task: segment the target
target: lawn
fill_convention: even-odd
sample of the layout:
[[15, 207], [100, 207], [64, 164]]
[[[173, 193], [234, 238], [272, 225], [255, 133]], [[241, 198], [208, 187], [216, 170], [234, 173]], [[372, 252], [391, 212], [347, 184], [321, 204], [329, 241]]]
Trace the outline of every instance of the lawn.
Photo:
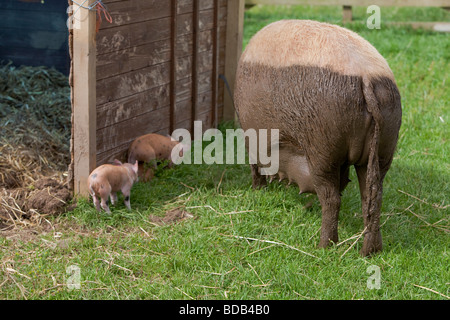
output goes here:
[[[387, 25], [383, 22], [417, 20], [434, 21], [450, 21], [449, 13], [439, 8], [381, 8], [381, 29], [367, 29], [365, 8], [354, 8], [355, 21], [345, 25], [372, 43], [386, 59], [394, 73], [402, 98], [403, 118], [398, 147], [393, 164], [385, 180], [381, 222], [384, 246], [384, 251], [371, 258], [363, 258], [358, 254], [362, 244], [363, 221], [356, 175], [351, 170], [351, 182], [343, 193], [339, 224], [340, 243], [328, 249], [318, 249], [321, 221], [321, 207], [314, 195], [298, 195], [298, 189], [275, 181], [263, 190], [252, 190], [249, 165], [180, 165], [171, 170], [160, 170], [150, 183], [138, 183], [132, 188], [131, 201], [132, 211], [127, 211], [120, 195], [118, 206], [112, 207], [112, 214], [97, 213], [91, 202], [80, 200], [75, 210], [54, 218], [46, 218], [45, 231], [31, 232], [25, 229], [10, 238], [0, 237], [0, 299], [448, 299], [450, 295], [449, 250], [450, 246], [449, 199], [450, 188], [449, 137], [449, 110], [450, 92], [447, 88], [450, 54], [450, 38], [448, 34]], [[342, 10], [338, 7], [254, 7], [245, 13], [244, 46], [255, 32], [272, 21], [290, 18], [304, 18], [340, 24]], [[195, 217], [160, 227], [148, 218], [152, 215], [161, 216], [175, 208], [186, 210]], [[221, 129], [231, 128], [233, 124], [222, 124]], [[74, 266], [77, 272], [69, 273], [70, 266]], [[80, 287], [72, 286], [78, 278]]]

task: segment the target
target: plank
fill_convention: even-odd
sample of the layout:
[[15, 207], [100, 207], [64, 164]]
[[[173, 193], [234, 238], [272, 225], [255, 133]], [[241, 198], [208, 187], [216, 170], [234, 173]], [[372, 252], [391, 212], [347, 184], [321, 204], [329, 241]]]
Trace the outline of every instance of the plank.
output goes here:
[[[191, 12], [193, 12], [193, 4], [195, 0], [179, 0], [178, 10], [177, 13], [180, 14]], [[198, 0], [198, 10], [201, 11], [214, 8], [214, 3], [210, 0]]]
[[164, 85], [157, 87], [129, 96], [97, 106], [97, 128], [100, 129], [128, 119], [132, 115], [135, 117], [153, 110], [159, 109], [169, 105], [169, 84], [164, 84]]
[[[177, 102], [175, 110], [175, 124], [186, 120], [193, 119], [191, 111], [192, 111], [192, 106], [193, 102], [192, 99], [188, 99]], [[209, 91], [198, 94], [197, 98], [198, 104], [196, 110], [198, 114], [200, 114], [211, 111], [213, 93], [212, 91]], [[191, 128], [188, 129], [191, 130]]]
[[[177, 101], [180, 101], [191, 98], [192, 90], [191, 91], [192, 79], [189, 77], [176, 81], [177, 93]], [[203, 73], [198, 73], [198, 94], [211, 90], [211, 85], [212, 77], [211, 72], [207, 72]]]
[[212, 124], [215, 128], [218, 124], [217, 103], [218, 79], [218, 74], [219, 64], [218, 60], [219, 54], [218, 52], [219, 48], [219, 32], [218, 28], [219, 18], [219, 7], [218, 0], [214, 0], [213, 23], [213, 41], [212, 64], [212, 77], [213, 81], [212, 83], [211, 112]]
[[153, 65], [162, 63], [170, 60], [170, 39], [166, 39], [151, 43], [120, 50], [101, 55], [97, 55], [97, 80], [101, 80], [110, 77], [147, 67]]
[[[99, 165], [107, 163], [113, 163], [114, 159], [117, 159], [123, 162], [127, 162], [127, 155], [129, 146], [134, 139], [130, 139], [130, 140], [123, 143], [122, 144], [115, 147], [99, 153], [97, 154], [98, 164]], [[166, 127], [153, 132], [164, 135], [168, 135], [169, 133], [169, 129], [170, 128]]]
[[212, 128], [214, 127], [212, 122], [211, 113], [209, 110], [208, 112], [202, 113], [197, 116], [195, 120], [198, 121], [202, 121], [202, 130], [203, 132], [210, 128]]
[[110, 3], [105, 3], [108, 11], [112, 19], [112, 23], [104, 22], [101, 26], [101, 30], [147, 21], [157, 19], [170, 17], [171, 13], [170, 6], [170, 1], [152, 0], [133, 0], [123, 1], [124, 0]]
[[[132, 71], [152, 65], [170, 61], [170, 48], [171, 46], [170, 39], [166, 39], [147, 44], [128, 48], [103, 54], [97, 55], [97, 79], [100, 80], [105, 78]], [[191, 55], [193, 51], [193, 43], [192, 34], [181, 36], [177, 38], [176, 51], [176, 56], [182, 58]], [[199, 54], [212, 49], [212, 42], [210, 38], [213, 30], [210, 30], [199, 33], [198, 50]], [[221, 47], [219, 52], [221, 64], [224, 59], [225, 48]], [[219, 35], [219, 43], [224, 41], [226, 33], [222, 32]]]
[[[205, 121], [205, 128], [212, 127], [215, 118], [222, 118], [223, 102], [224, 85], [216, 80], [218, 73], [225, 71], [225, 45], [227, 37], [227, 2], [223, 0], [214, 1], [198, 0], [173, 0], [167, 2], [173, 12], [175, 2], [178, 15], [174, 18], [165, 17], [161, 14], [154, 19], [144, 20], [133, 23], [115, 21], [116, 26], [102, 27], [99, 33], [97, 62], [98, 82], [97, 133], [98, 163], [103, 163], [115, 155], [119, 155], [127, 149], [130, 142], [137, 136], [149, 132], [170, 131], [181, 126], [190, 129], [189, 124], [196, 118]], [[130, 6], [135, 0], [128, 0], [129, 4], [115, 2], [116, 8]], [[197, 105], [198, 116], [192, 118], [193, 102]], [[194, 21], [198, 21], [198, 33], [194, 29]], [[154, 35], [156, 26], [161, 31], [159, 35]], [[174, 86], [170, 90], [171, 77]], [[215, 112], [211, 109], [215, 103]], [[171, 68], [171, 61], [175, 62]], [[198, 9], [197, 16], [194, 10]]]
[[351, 22], [352, 20], [352, 6], [344, 5], [343, 8], [343, 21], [344, 23]]
[[177, 73], [176, 66], [176, 62], [177, 54], [176, 56], [177, 48], [177, 37], [179, 33], [178, 27], [180, 24], [179, 19], [179, 15], [177, 15], [178, 0], [171, 0], [171, 30], [170, 28], [171, 36], [171, 40], [170, 63], [170, 77], [169, 90], [170, 94], [169, 117], [168, 121], [169, 123], [169, 130], [171, 131], [173, 130], [174, 122], [173, 122], [177, 91], [176, 90], [176, 79]]
[[[199, 46], [199, 37], [200, 25], [199, 18], [200, 14], [199, 7], [199, 0], [194, 0], [193, 3], [192, 25], [193, 31], [193, 49], [192, 51], [193, 55], [191, 65], [192, 84], [191, 85], [191, 97], [192, 99], [190, 116], [191, 114], [191, 120], [195, 119], [197, 111], [198, 103], [198, 90], [199, 56], [198, 48]], [[195, 122], [191, 121], [191, 133], [194, 129], [193, 124]]]
[[[125, 120], [131, 115], [135, 116], [160, 108], [169, 104], [169, 84], [167, 83], [158, 87], [154, 87], [139, 93], [126, 96], [97, 106], [97, 128], [103, 128]], [[205, 99], [205, 95], [211, 95], [211, 81], [208, 77], [208, 69], [200, 75], [200, 84], [199, 88], [203, 91], [198, 96], [198, 101], [200, 101], [200, 108], [201, 112], [205, 111], [206, 106], [211, 106], [212, 102], [212, 95]], [[178, 102], [191, 98], [190, 92], [192, 89], [192, 81], [190, 76], [177, 81], [177, 90], [178, 94], [175, 98], [175, 102], [177, 106], [175, 110], [175, 115], [178, 114]], [[210, 64], [204, 64], [206, 69], [211, 68]]]
[[138, 93], [145, 91], [151, 88], [159, 86], [170, 82], [170, 77], [169, 73], [170, 67], [168, 62], [141, 69], [125, 74], [103, 79], [97, 82], [97, 104], [99, 105]]
[[90, 12], [85, 10], [81, 12], [81, 29], [73, 29], [73, 66], [75, 71], [73, 77], [73, 133], [74, 131], [73, 142], [74, 195], [86, 197], [88, 195], [87, 180], [90, 173], [96, 166], [96, 92], [95, 57], [95, 32], [96, 22], [95, 12]]
[[175, 129], [182, 128], [190, 131], [191, 129], [191, 120], [189, 117], [189, 119], [178, 122], [175, 125]]
[[[101, 55], [110, 52], [122, 50], [128, 48], [146, 44], [160, 40], [170, 39], [171, 35], [170, 30], [171, 18], [160, 18], [162, 19], [150, 20], [141, 22], [112, 28], [101, 28], [97, 36], [97, 53]], [[177, 37], [193, 33], [192, 24], [192, 13], [177, 15]], [[199, 13], [199, 28], [200, 32], [212, 29], [214, 17], [213, 10], [207, 10]], [[224, 17], [222, 13], [222, 23], [224, 23]]]
[[[228, 81], [232, 90], [234, 88], [236, 69], [242, 50], [243, 25], [244, 19], [244, 14], [245, 0], [229, 0], [227, 6], [227, 31], [226, 46], [225, 69], [225, 76]], [[234, 120], [236, 119], [233, 103], [233, 99], [230, 98], [229, 95], [225, 95], [223, 115], [224, 120]]]
[[145, 113], [135, 117], [131, 117], [124, 121], [117, 123], [113, 126], [110, 126], [97, 130], [97, 153], [100, 153], [134, 139], [136, 137], [143, 134], [159, 130], [167, 126], [167, 120], [169, 117], [169, 106]]
[[170, 18], [159, 19], [146, 21], [139, 23], [121, 26], [122, 27], [112, 28], [100, 29], [97, 35], [97, 53], [100, 54], [116, 51], [157, 41], [170, 38]]

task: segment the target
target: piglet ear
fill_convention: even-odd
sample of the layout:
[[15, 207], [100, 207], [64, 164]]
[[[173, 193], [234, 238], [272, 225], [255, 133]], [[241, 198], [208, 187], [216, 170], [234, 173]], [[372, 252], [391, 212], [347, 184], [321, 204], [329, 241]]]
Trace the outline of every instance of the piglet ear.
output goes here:
[[117, 159], [114, 159], [113, 164], [116, 165], [122, 165], [122, 162]]
[[135, 164], [133, 166], [133, 170], [137, 175], [138, 171], [138, 160], [136, 160]]

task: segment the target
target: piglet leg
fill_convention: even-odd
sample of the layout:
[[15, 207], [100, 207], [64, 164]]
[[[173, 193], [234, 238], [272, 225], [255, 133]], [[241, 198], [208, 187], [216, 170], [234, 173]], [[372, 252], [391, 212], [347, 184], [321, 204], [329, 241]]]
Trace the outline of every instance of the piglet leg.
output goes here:
[[131, 210], [130, 199], [130, 187], [126, 187], [121, 190], [124, 196], [124, 203], [128, 210]]
[[105, 211], [107, 214], [111, 214], [111, 212], [107, 202], [108, 198], [109, 197], [102, 197], [101, 202], [101, 206]]
[[117, 194], [116, 192], [112, 192], [110, 196], [112, 205], [115, 206], [117, 202]]
[[266, 186], [267, 184], [266, 176], [260, 174], [258, 166], [257, 164], [251, 164], [252, 180], [252, 187], [255, 189], [261, 188]]
[[98, 198], [94, 195], [92, 195], [93, 201], [94, 204], [97, 211], [100, 212], [101, 210], [100, 206], [100, 202]]

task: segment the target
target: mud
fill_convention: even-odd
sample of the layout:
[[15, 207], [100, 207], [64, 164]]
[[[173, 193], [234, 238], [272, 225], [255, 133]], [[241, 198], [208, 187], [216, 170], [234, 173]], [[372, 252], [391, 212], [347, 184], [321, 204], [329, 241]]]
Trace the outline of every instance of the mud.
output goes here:
[[153, 223], [160, 226], [165, 225], [177, 223], [185, 220], [195, 218], [193, 214], [187, 211], [183, 210], [179, 208], [176, 208], [169, 211], [167, 211], [165, 216], [163, 217], [152, 215], [149, 216], [149, 220]]
[[0, 190], [0, 229], [6, 229], [17, 224], [39, 224], [39, 217], [48, 215], [55, 216], [63, 213], [67, 211], [73, 210], [75, 205], [71, 203], [71, 194], [66, 185], [61, 183], [56, 180], [49, 178], [43, 178], [36, 181], [32, 188], [24, 188], [8, 189], [4, 188]]

